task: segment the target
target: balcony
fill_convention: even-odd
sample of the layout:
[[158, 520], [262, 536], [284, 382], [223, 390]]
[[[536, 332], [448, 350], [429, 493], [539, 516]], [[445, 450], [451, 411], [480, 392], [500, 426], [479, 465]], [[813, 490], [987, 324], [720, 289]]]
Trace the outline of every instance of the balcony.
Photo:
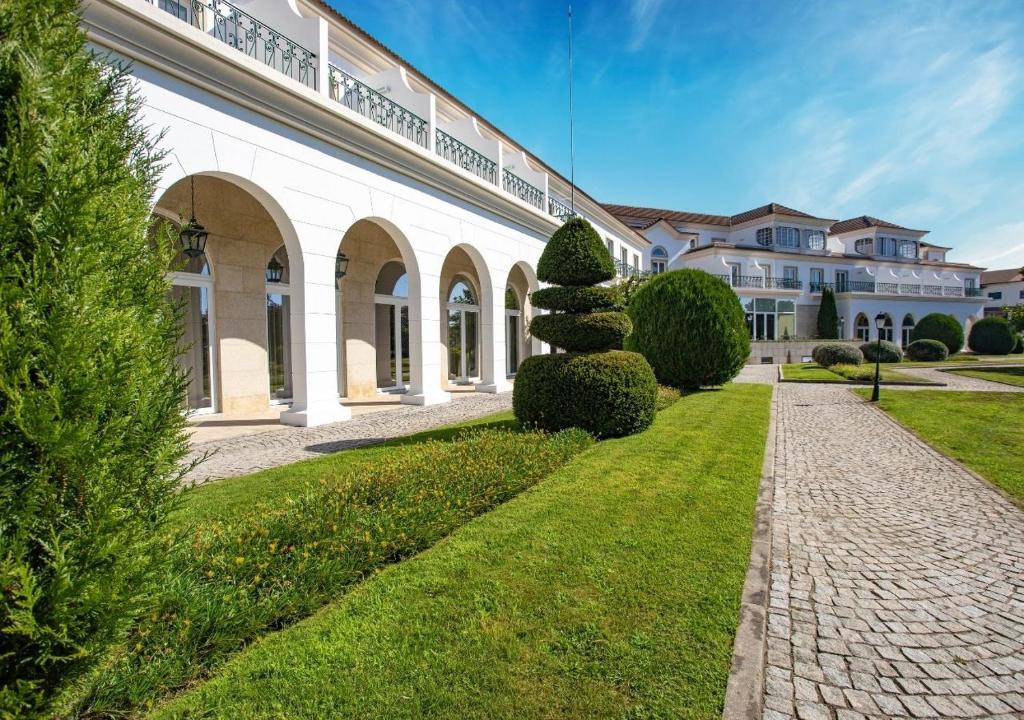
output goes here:
[[730, 275], [714, 275], [734, 288], [751, 289], [767, 289], [800, 290], [803, 286], [802, 281], [793, 278], [777, 277]]
[[838, 283], [810, 282], [809, 289], [811, 293], [820, 293], [825, 289], [831, 289], [838, 293], [865, 293], [885, 295], [965, 298], [982, 297], [981, 288], [936, 285], [907, 284], [887, 282], [855, 281], [846, 281]]
[[502, 175], [502, 186], [505, 191], [521, 200], [530, 204], [539, 209], [544, 210], [545, 204], [544, 200], [545, 196], [544, 192], [506, 169], [504, 169]]
[[335, 101], [395, 133], [425, 148], [429, 148], [429, 125], [427, 121], [333, 65], [328, 65], [329, 95]]
[[436, 129], [436, 154], [445, 160], [452, 163], [492, 184], [496, 184], [497, 176], [497, 163], [491, 160], [440, 129]]
[[563, 202], [556, 198], [549, 195], [548, 202], [548, 213], [554, 217], [558, 218], [560, 221], [565, 222], [574, 216], [575, 214], [571, 208]]
[[318, 89], [316, 54], [277, 31], [225, 0], [149, 0], [150, 3], [216, 39], [313, 89]]

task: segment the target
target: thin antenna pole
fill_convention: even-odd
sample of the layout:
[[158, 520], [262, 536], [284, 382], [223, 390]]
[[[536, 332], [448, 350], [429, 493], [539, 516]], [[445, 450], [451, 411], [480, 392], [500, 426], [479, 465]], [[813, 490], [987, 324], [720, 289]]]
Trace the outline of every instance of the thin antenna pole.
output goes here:
[[569, 124], [570, 146], [570, 175], [571, 189], [570, 200], [571, 212], [575, 214], [574, 200], [575, 198], [575, 183], [574, 176], [575, 164], [574, 141], [573, 77], [572, 10], [570, 4], [568, 10], [568, 44], [569, 58], [568, 69], [569, 101]]

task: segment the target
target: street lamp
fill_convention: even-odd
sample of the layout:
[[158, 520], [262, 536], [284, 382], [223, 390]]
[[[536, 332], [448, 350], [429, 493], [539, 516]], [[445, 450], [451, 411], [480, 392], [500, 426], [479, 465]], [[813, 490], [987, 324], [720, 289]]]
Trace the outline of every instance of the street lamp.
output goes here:
[[880, 312], [874, 319], [877, 335], [876, 360], [876, 368], [874, 380], [874, 384], [871, 398], [871, 402], [878, 402], [880, 391], [880, 368], [881, 346], [882, 337], [881, 336], [882, 330], [885, 326], [886, 322], [886, 315]]
[[276, 257], [272, 257], [266, 269], [265, 276], [268, 283], [280, 283], [283, 276], [283, 265], [278, 261]]
[[194, 259], [202, 256], [205, 252], [205, 247], [209, 234], [201, 224], [196, 220], [195, 213], [194, 190], [194, 175], [190, 178], [191, 194], [191, 217], [187, 224], [180, 229], [179, 238], [183, 253], [188, 257]]
[[341, 280], [347, 273], [347, 269], [349, 262], [349, 258], [339, 250], [339, 251], [336, 257], [335, 272], [336, 280]]

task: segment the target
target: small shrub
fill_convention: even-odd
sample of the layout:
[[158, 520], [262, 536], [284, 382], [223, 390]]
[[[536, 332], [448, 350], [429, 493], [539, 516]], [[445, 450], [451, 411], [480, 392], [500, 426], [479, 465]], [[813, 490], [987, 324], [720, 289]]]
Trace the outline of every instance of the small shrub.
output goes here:
[[897, 363], [902, 361], [903, 357], [903, 350], [897, 345], [889, 341], [882, 340], [880, 343], [876, 341], [863, 343], [859, 348], [865, 360], [869, 362], [876, 362], [876, 355], [878, 361], [884, 363]]
[[319, 484], [301, 489], [296, 496], [255, 507], [248, 513], [220, 521], [206, 521], [164, 539], [171, 564], [155, 608], [135, 627], [121, 655], [99, 676], [87, 705], [90, 716], [133, 716], [150, 702], [201, 677], [257, 637], [307, 616], [377, 569], [422, 551], [465, 523], [540, 481], [594, 442], [585, 432], [576, 429], [553, 435], [489, 429], [467, 432], [453, 441], [432, 441], [396, 448], [380, 458], [352, 467], [340, 477], [326, 470]]
[[827, 368], [832, 372], [849, 380], [862, 381], [873, 380], [875, 373], [875, 366], [861, 365], [840, 363]]
[[969, 346], [973, 352], [986, 355], [1006, 355], [1013, 351], [1017, 343], [1017, 337], [1010, 324], [1005, 318], [997, 316], [989, 316], [977, 321], [971, 328], [968, 341]]
[[624, 436], [644, 430], [653, 421], [657, 392], [657, 383], [650, 367], [640, 354], [621, 351], [589, 354], [567, 353], [534, 356], [524, 360], [517, 371], [513, 404], [516, 417], [524, 424], [552, 430], [573, 427], [583, 428], [599, 438]]
[[676, 403], [682, 397], [681, 393], [678, 389], [663, 385], [659, 385], [656, 403], [656, 411], [660, 412]]
[[658, 274], [638, 290], [629, 305], [628, 312], [633, 322], [633, 332], [627, 337], [625, 347], [641, 353], [650, 363], [660, 383], [683, 389], [721, 385], [733, 379], [744, 365], [750, 354], [750, 340], [743, 310], [736, 295], [726, 283], [701, 270], [685, 269]]
[[936, 313], [931, 313], [922, 318], [912, 330], [912, 341], [924, 339], [937, 340], [945, 344], [950, 355], [956, 354], [964, 347], [964, 333], [961, 324], [951, 315]]
[[949, 351], [946, 345], [940, 341], [928, 339], [921, 339], [914, 341], [907, 346], [906, 351], [906, 355], [909, 360], [920, 362], [945, 361], [949, 355]]
[[1024, 336], [1016, 335], [1015, 344], [1014, 349], [1010, 352], [1013, 354], [1024, 354]]
[[812, 351], [812, 357], [819, 366], [827, 368], [839, 364], [859, 365], [865, 360], [860, 349], [852, 344], [844, 343], [826, 343], [815, 347]]

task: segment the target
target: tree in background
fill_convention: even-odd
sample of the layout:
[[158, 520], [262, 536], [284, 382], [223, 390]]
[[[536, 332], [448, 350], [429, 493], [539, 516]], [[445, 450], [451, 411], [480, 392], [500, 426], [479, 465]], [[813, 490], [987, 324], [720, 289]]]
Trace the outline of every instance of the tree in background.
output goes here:
[[1012, 306], [1004, 306], [1003, 309], [1009, 322], [1017, 333], [1024, 333], [1024, 304], [1020, 305]]
[[823, 339], [839, 339], [839, 319], [834, 292], [831, 288], [823, 288], [822, 295], [817, 317], [817, 337]]
[[0, 717], [41, 717], [59, 713], [79, 681], [101, 660], [146, 602], [147, 582], [161, 553], [156, 531], [172, 502], [186, 445], [182, 408], [186, 379], [176, 366], [177, 312], [167, 301], [170, 248], [149, 242], [150, 208], [160, 158], [141, 124], [127, 74], [91, 57], [78, 26], [78, 0], [0, 2], [0, 524]]

